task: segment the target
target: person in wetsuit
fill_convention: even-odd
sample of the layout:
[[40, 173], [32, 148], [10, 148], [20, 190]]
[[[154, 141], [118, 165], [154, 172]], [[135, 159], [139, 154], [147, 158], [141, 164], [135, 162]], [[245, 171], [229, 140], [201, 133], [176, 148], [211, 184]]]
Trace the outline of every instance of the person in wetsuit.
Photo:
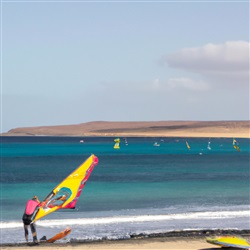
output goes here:
[[30, 223], [32, 222], [32, 217], [36, 211], [37, 207], [39, 206], [40, 202], [37, 196], [34, 196], [32, 199], [27, 201], [25, 211], [22, 218], [24, 227], [25, 237], [27, 243], [28, 241], [28, 226], [30, 225], [31, 230], [33, 238], [33, 242], [34, 244], [38, 244], [36, 228], [34, 223]]

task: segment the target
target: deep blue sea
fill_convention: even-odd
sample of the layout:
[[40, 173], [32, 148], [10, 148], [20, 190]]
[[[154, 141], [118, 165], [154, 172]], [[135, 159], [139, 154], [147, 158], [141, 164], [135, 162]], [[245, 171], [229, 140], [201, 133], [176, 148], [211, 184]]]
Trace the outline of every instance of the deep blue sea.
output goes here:
[[[168, 232], [169, 231], [195, 229], [250, 229], [250, 139], [237, 139], [241, 152], [236, 151], [232, 144], [233, 138], [153, 138], [126, 138], [127, 143], [121, 138], [120, 149], [114, 149], [114, 137], [35, 137], [1, 137], [1, 243], [11, 243], [24, 242], [24, 233], [21, 219], [28, 199], [36, 195], [43, 200], [52, 189], [92, 154], [96, 155], [99, 159], [99, 163], [93, 171], [82, 193], [76, 209], [59, 211], [45, 217], [36, 223], [39, 239], [46, 234], [48, 238], [70, 226], [73, 232], [62, 241], [87, 239], [94, 240], [105, 238], [114, 239], [129, 238], [131, 234]], [[156, 141], [161, 146], [153, 146]], [[186, 139], [191, 148], [187, 148]]]

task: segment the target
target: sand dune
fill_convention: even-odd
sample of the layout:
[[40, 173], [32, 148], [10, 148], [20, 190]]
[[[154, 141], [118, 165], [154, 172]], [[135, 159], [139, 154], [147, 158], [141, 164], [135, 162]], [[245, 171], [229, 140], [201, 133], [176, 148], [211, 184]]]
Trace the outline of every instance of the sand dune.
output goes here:
[[30, 127], [16, 128], [2, 134], [4, 136], [25, 136], [29, 135], [32, 136], [36, 135], [61, 136], [120, 136], [129, 137], [133, 136], [166, 137], [225, 137], [250, 138], [250, 133], [249, 129], [250, 121], [167, 121], [145, 122], [114, 122], [98, 121], [96, 122], [90, 122], [72, 125], [46, 126]]

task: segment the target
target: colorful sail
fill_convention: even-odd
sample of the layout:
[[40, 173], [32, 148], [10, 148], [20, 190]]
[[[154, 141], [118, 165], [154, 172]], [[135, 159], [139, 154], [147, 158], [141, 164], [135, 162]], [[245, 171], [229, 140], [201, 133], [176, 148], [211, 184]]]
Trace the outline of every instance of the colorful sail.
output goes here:
[[76, 204], [87, 181], [90, 175], [94, 168], [98, 163], [98, 158], [94, 155], [92, 155], [84, 162], [58, 185], [52, 191], [40, 204], [38, 209], [33, 218], [33, 222], [51, 213], [60, 209], [71, 209], [75, 208]]
[[250, 245], [248, 241], [245, 239], [240, 237], [234, 236], [218, 236], [213, 238], [207, 237], [206, 240], [207, 242], [215, 245], [219, 245], [219, 246], [228, 248], [230, 247], [244, 249], [250, 249]]
[[114, 149], [119, 149], [120, 147], [120, 138], [116, 138], [115, 140], [114, 138], [115, 146], [114, 144]]
[[234, 139], [233, 138], [233, 143], [232, 143], [235, 150], [237, 150], [239, 153], [240, 151], [239, 143]]

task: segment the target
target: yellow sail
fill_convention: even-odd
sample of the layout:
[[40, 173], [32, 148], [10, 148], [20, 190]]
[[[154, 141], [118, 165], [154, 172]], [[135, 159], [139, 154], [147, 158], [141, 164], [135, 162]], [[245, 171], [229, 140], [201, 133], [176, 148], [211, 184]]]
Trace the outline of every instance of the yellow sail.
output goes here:
[[33, 221], [34, 222], [51, 213], [57, 210], [62, 208], [67, 209], [74, 208], [89, 177], [94, 168], [98, 163], [98, 158], [94, 155], [92, 155], [84, 162], [58, 185], [52, 191], [40, 204], [38, 210], [34, 216]]
[[120, 147], [120, 138], [116, 138], [115, 140], [114, 138], [115, 146], [114, 144], [114, 149], [119, 149]]
[[190, 148], [190, 147], [187, 141], [186, 140], [186, 145], [189, 150]]
[[245, 249], [250, 249], [250, 245], [246, 239], [240, 237], [234, 236], [218, 236], [213, 238], [207, 237], [206, 240], [207, 242], [212, 244], [221, 246], [222, 247], [231, 247]]

